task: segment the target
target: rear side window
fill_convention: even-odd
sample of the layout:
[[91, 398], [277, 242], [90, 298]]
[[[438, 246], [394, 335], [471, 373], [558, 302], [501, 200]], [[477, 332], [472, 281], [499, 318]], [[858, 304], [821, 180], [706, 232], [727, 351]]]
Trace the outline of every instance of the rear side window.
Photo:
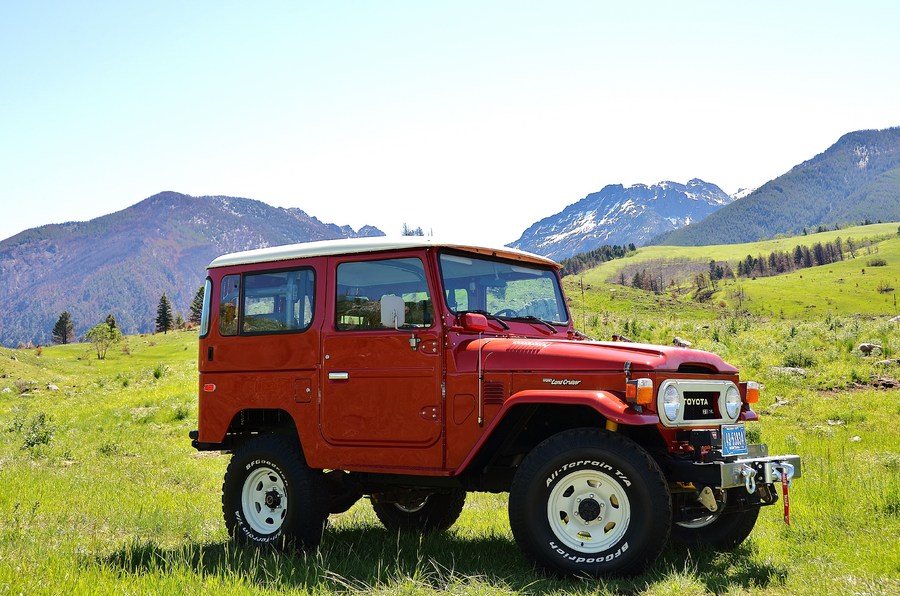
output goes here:
[[237, 335], [240, 298], [240, 275], [228, 275], [223, 278], [221, 285], [219, 311], [219, 334], [225, 336]]
[[244, 275], [242, 334], [267, 333], [289, 331], [300, 331], [308, 328], [312, 320], [314, 304], [314, 273], [312, 269], [295, 270]]
[[204, 286], [200, 325], [200, 336], [203, 337], [207, 335], [209, 331], [210, 314], [212, 290], [212, 281], [208, 278], [206, 278]]

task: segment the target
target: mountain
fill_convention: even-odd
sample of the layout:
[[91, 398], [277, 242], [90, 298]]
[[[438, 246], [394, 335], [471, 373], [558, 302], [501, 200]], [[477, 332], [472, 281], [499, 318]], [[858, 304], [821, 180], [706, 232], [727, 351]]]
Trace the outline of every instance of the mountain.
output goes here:
[[716, 185], [693, 178], [685, 184], [665, 181], [652, 186], [637, 184], [626, 188], [622, 185], [608, 185], [598, 192], [590, 194], [556, 214], [538, 221], [524, 232], [521, 237], [508, 246], [547, 256], [558, 260], [595, 249], [605, 244], [626, 245], [630, 243], [640, 245], [665, 232], [677, 229], [703, 218], [732, 202], [732, 198]]
[[255, 200], [221, 196], [196, 197], [165, 191], [124, 210], [88, 221], [49, 225], [31, 229], [0, 242], [0, 314], [0, 344], [10, 346], [22, 343], [48, 344], [51, 340], [51, 330], [61, 312], [68, 310], [72, 314], [79, 337], [112, 312], [124, 333], [152, 332], [160, 296], [166, 292], [176, 310], [188, 317], [190, 302], [205, 278], [205, 267], [220, 254], [266, 246], [336, 238], [385, 235], [379, 229], [366, 226], [355, 232], [351, 227], [324, 223], [298, 209], [277, 208]]
[[867, 130], [848, 133], [822, 153], [796, 166], [785, 174], [765, 184], [744, 198], [731, 204], [703, 220], [655, 239], [652, 244], [679, 245], [703, 245], [751, 242], [772, 237], [778, 234], [794, 234], [802, 232], [804, 228], [871, 221], [900, 221], [900, 126], [882, 130]]

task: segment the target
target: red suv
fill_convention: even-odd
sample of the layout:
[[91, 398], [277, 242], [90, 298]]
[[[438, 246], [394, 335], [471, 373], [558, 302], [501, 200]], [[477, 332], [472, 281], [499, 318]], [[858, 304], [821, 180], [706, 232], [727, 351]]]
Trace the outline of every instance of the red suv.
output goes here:
[[574, 329], [555, 262], [512, 249], [437, 243], [426, 237], [395, 239], [375, 238], [307, 243], [225, 255], [209, 264], [200, 338], [199, 429], [191, 433], [194, 448], [234, 453], [223, 483], [223, 509], [228, 530], [238, 540], [308, 549], [319, 544], [327, 515], [345, 511], [365, 495], [387, 528], [414, 531], [444, 530], [459, 517], [468, 491], [509, 492], [509, 520], [519, 548], [537, 565], [558, 573], [600, 575], [638, 573], [654, 561], [669, 540], [732, 549], [750, 534], [761, 507], [778, 501], [776, 486], [800, 475], [799, 456], [769, 456], [765, 446], [747, 443], [743, 422], [758, 419], [751, 406], [758, 398], [758, 384], [739, 381], [737, 369], [705, 351], [634, 343], [591, 341]]

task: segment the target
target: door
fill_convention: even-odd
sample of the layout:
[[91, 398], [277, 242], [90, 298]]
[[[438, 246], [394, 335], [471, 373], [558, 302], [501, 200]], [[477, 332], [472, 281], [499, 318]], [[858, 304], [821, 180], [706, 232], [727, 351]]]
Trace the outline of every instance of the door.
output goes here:
[[[434, 308], [423, 261], [418, 256], [335, 261], [333, 292], [330, 297], [334, 319], [332, 329], [324, 333], [322, 357], [322, 401], [320, 409], [320, 427], [325, 438], [332, 446], [356, 447], [355, 461], [362, 464], [408, 467], [438, 467], [441, 463], [441, 439], [443, 424], [443, 407], [441, 395], [441, 351], [438, 326], [435, 321]], [[392, 304], [392, 313], [382, 312]], [[360, 447], [376, 448], [362, 451]]]

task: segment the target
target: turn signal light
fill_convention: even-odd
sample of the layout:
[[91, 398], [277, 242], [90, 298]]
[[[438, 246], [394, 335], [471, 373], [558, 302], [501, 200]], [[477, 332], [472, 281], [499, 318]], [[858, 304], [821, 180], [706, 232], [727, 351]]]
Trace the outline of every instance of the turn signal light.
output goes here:
[[759, 382], [749, 381], [746, 384], [746, 390], [745, 401], [748, 403], [758, 403], [759, 399]]
[[631, 403], [635, 403], [639, 405], [646, 405], [652, 403], [653, 399], [653, 381], [648, 378], [643, 378], [632, 380], [627, 382], [626, 387], [626, 399]]
[[214, 392], [216, 389], [216, 385], [211, 383], [208, 383], [203, 385], [203, 391], [206, 392]]

